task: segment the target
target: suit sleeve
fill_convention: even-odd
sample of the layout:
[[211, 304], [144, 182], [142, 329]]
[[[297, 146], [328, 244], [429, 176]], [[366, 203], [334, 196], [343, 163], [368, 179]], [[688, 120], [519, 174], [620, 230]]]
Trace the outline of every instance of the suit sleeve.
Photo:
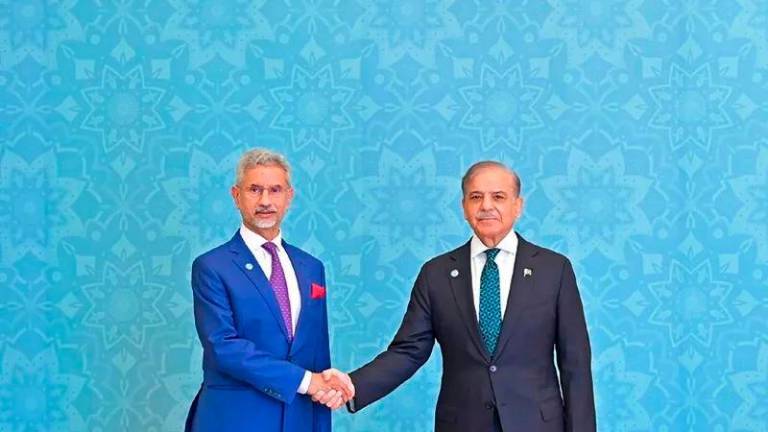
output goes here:
[[[328, 295], [323, 302], [323, 307], [322, 318], [318, 343], [319, 343], [315, 352], [315, 369], [318, 371], [323, 371], [331, 367], [328, 320], [327, 305], [327, 301]], [[331, 419], [331, 410], [325, 406], [318, 403], [312, 403], [315, 420], [313, 422], [313, 432], [323, 432], [330, 431]], [[327, 287], [324, 268], [321, 267], [321, 285]]]
[[268, 395], [286, 403], [291, 403], [295, 397], [297, 389], [304, 375], [304, 369], [285, 360], [275, 358], [271, 353], [260, 350], [250, 341], [239, 337], [234, 325], [233, 315], [228, 295], [221, 279], [216, 272], [200, 259], [196, 259], [193, 264], [191, 281], [194, 300], [194, 309], [196, 328], [206, 356], [209, 356], [218, 369], [237, 379], [245, 382]]
[[584, 312], [571, 262], [566, 259], [563, 268], [557, 306], [557, 335], [556, 342], [558, 366], [565, 405], [565, 432], [594, 432], [596, 428], [595, 411], [591, 367], [591, 352]]
[[432, 325], [430, 300], [428, 283], [425, 271], [423, 267], [413, 287], [408, 307], [400, 327], [388, 348], [369, 363], [351, 373], [350, 376], [355, 386], [356, 397], [348, 406], [350, 412], [356, 412], [390, 393], [414, 374], [430, 357], [434, 344], [434, 334]]

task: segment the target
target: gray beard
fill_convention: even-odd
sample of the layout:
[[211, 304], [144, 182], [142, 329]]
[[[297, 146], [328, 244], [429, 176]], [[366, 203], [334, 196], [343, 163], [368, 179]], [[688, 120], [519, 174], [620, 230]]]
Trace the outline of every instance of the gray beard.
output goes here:
[[262, 229], [266, 229], [271, 228], [275, 226], [277, 222], [276, 220], [269, 221], [259, 220], [255, 218], [252, 219], [252, 224], [258, 228]]

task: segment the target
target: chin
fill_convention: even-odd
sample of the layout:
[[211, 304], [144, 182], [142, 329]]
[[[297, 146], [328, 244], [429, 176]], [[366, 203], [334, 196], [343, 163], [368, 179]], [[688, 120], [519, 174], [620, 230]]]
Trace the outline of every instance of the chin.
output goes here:
[[484, 233], [488, 233], [488, 234], [496, 232], [501, 232], [502, 229], [498, 221], [494, 220], [484, 220], [477, 223], [477, 227], [481, 229]]
[[277, 225], [277, 221], [275, 220], [258, 220], [254, 221], [254, 226], [258, 227], [260, 229], [267, 229], [275, 227]]
[[481, 230], [479, 231], [483, 236], [495, 238], [503, 236], [505, 233], [505, 229], [501, 228], [496, 228], [498, 229], [488, 230]]

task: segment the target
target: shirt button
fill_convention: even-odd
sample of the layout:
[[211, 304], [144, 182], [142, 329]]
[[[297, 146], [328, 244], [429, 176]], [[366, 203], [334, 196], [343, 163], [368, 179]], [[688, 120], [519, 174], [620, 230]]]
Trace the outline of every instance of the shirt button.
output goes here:
[[489, 367], [489, 371], [492, 373], [495, 373], [497, 371], [497, 367], [496, 365], [492, 365]]

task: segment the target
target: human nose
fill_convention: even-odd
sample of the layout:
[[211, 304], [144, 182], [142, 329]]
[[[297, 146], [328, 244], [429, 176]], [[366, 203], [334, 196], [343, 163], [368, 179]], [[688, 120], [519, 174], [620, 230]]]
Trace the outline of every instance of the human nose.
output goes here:
[[268, 189], [266, 188], [259, 190], [256, 197], [256, 199], [258, 204], [263, 205], [269, 205], [271, 201], [270, 193]]
[[489, 194], [485, 194], [482, 199], [481, 202], [481, 209], [484, 210], [488, 210], [493, 208], [492, 203], [492, 198]]

